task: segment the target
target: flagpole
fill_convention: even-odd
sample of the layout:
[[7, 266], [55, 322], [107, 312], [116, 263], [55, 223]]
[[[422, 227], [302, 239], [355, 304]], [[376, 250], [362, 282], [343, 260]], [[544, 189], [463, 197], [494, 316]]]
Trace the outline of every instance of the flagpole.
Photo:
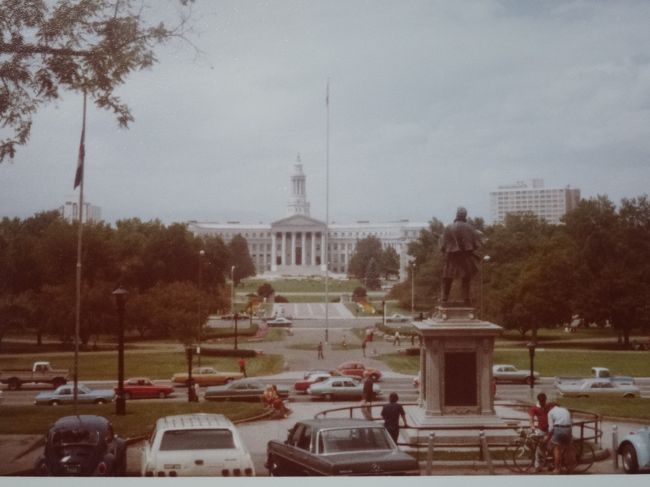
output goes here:
[[329, 340], [329, 256], [329, 149], [330, 127], [329, 98], [329, 79], [328, 77], [326, 92], [326, 208], [325, 231], [325, 302], [325, 343], [328, 344]]
[[73, 411], [75, 415], [77, 414], [78, 392], [78, 364], [79, 344], [81, 309], [81, 289], [82, 267], [82, 250], [84, 197], [83, 193], [84, 185], [85, 134], [86, 122], [86, 93], [84, 90], [83, 106], [82, 129], [78, 161], [77, 172], [75, 178], [75, 187], [79, 186], [78, 227], [77, 257], [76, 268], [76, 300], [75, 323], [75, 342], [74, 359], [73, 378], [74, 382], [73, 393]]

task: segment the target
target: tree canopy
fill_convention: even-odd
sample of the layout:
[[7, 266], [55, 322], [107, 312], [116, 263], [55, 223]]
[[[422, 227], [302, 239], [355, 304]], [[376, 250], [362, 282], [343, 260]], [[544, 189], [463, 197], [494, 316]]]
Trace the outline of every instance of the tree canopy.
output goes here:
[[[27, 142], [31, 131], [33, 117], [40, 107], [59, 98], [62, 90], [88, 94], [97, 107], [112, 111], [116, 115], [119, 126], [126, 127], [134, 118], [127, 104], [115, 94], [115, 89], [124, 84], [130, 73], [150, 67], [156, 62], [154, 47], [175, 37], [183, 37], [188, 13], [184, 11], [174, 27], [144, 15], [143, 3], [130, 0], [60, 0], [55, 3], [41, 0], [6, 0], [0, 3], [0, 92], [0, 122], [11, 133], [0, 138], [0, 162], [15, 155], [17, 147]], [[186, 5], [192, 0], [180, 0], [181, 4]]]

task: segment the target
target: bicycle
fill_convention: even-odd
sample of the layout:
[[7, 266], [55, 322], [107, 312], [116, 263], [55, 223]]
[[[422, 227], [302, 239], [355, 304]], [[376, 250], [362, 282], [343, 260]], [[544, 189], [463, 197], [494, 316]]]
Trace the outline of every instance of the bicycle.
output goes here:
[[[554, 465], [553, 449], [545, 447], [545, 435], [537, 433], [524, 427], [520, 432], [520, 437], [510, 446], [506, 448], [504, 460], [510, 469], [518, 473], [527, 473], [534, 471], [535, 453], [538, 448], [545, 448], [543, 467], [553, 469]], [[568, 474], [573, 473], [585, 473], [592, 465], [595, 459], [595, 455], [592, 445], [580, 439], [574, 439], [569, 445], [563, 448], [561, 461], [562, 467], [562, 473]]]

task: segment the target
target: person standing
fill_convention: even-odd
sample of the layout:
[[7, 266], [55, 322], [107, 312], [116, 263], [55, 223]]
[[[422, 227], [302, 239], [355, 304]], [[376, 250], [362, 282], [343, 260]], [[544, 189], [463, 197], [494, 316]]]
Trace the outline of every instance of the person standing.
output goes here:
[[323, 343], [321, 342], [319, 342], [317, 349], [317, 354], [318, 352], [317, 359], [324, 359], [323, 350]]
[[362, 413], [365, 419], [372, 420], [371, 404], [374, 397], [373, 383], [374, 383], [373, 379], [370, 374], [365, 380], [363, 385], [362, 394], [362, 399], [361, 403], [364, 407], [362, 409]]
[[394, 335], [393, 342], [394, 347], [395, 345], [400, 346], [400, 336], [399, 331], [396, 331]]
[[399, 397], [397, 393], [393, 392], [389, 396], [389, 404], [384, 405], [381, 412], [381, 416], [384, 420], [384, 426], [392, 438], [397, 443], [399, 435], [399, 418], [401, 417], [403, 421], [404, 427], [408, 427], [406, 419], [405, 412], [401, 404], [398, 403]]
[[247, 377], [246, 366], [246, 362], [244, 358], [242, 357], [240, 357], [239, 361], [238, 361], [240, 373], [243, 373], [244, 377]]
[[361, 348], [362, 348], [363, 357], [366, 357], [366, 351], [367, 343], [365, 339], [362, 342]]
[[537, 395], [537, 404], [529, 409], [528, 415], [529, 413], [530, 426], [536, 436], [540, 436], [543, 437], [535, 450], [534, 468], [537, 472], [541, 471], [544, 466], [546, 455], [546, 438], [548, 435], [549, 428], [548, 421], [548, 413], [550, 404], [547, 404], [547, 398], [546, 394], [542, 392]]
[[563, 450], [572, 442], [572, 421], [570, 412], [566, 409], [556, 404], [550, 403], [547, 417], [548, 421], [548, 437], [553, 448], [555, 468], [553, 472], [555, 474], [561, 473], [562, 462], [561, 464]]

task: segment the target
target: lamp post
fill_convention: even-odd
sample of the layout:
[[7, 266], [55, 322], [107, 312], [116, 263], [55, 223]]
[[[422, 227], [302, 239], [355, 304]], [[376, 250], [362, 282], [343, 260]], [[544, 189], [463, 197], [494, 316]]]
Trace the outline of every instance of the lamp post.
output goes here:
[[414, 288], [415, 268], [416, 266], [414, 261], [410, 261], [411, 271], [411, 316], [413, 316], [414, 312]]
[[534, 377], [534, 361], [536, 343], [532, 341], [526, 345], [529, 351], [530, 367], [530, 375], [528, 380], [530, 387], [531, 393], [532, 397], [535, 380]]
[[125, 303], [128, 293], [121, 285], [112, 292], [115, 299], [118, 316], [118, 387], [116, 401], [116, 415], [125, 415], [126, 413], [124, 390], [124, 325]]
[[205, 256], [205, 252], [202, 248], [198, 254], [198, 292], [199, 290], [198, 299], [198, 304], [197, 319], [198, 323], [197, 336], [197, 342], [198, 366], [201, 367], [201, 359], [200, 350], [202, 335], [202, 324], [201, 320], [202, 302], [202, 297], [201, 293], [202, 289], [202, 277], [203, 257]]
[[236, 268], [237, 267], [233, 265], [231, 268], [231, 314], [234, 318], [234, 295], [235, 297], [234, 290], [234, 272]]
[[195, 402], [196, 399], [192, 374], [193, 356], [194, 350], [192, 345], [188, 343], [186, 350], [186, 354], [188, 365], [188, 375], [187, 386], [188, 402]]
[[487, 264], [490, 260], [490, 255], [486, 255], [481, 259], [480, 274], [480, 318], [484, 321], [484, 294], [483, 290], [484, 280], [483, 268], [484, 264]]

